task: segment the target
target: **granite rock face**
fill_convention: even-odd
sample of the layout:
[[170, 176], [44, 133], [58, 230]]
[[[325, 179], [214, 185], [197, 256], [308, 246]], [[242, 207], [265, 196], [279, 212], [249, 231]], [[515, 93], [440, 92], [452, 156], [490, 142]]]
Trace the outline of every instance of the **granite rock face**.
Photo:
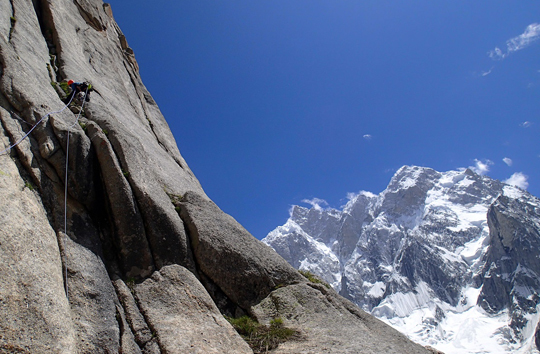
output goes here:
[[[427, 349], [417, 344], [412, 342], [403, 335], [395, 331], [381, 321], [368, 314], [350, 302], [339, 295], [332, 289], [316, 283], [301, 283], [276, 290], [254, 307], [253, 311], [260, 322], [267, 323], [272, 319], [278, 317], [285, 319], [286, 325], [295, 328], [306, 328], [303, 333], [306, 337], [300, 341], [291, 341], [283, 344], [273, 352], [282, 354], [303, 353], [323, 353], [334, 354], [356, 353], [361, 349], [361, 353], [370, 354], [384, 353], [395, 354], [430, 353]], [[377, 332], [377, 336], [372, 335]]]
[[[416, 353], [428, 353], [425, 349], [407, 340], [397, 332], [378, 322], [373, 326], [362, 326], [360, 318], [375, 321], [335, 294], [329, 295], [308, 285], [308, 281], [270, 248], [255, 239], [231, 217], [223, 213], [208, 197], [182, 157], [165, 120], [155, 102], [141, 81], [133, 51], [113, 18], [111, 6], [98, 0], [0, 0], [0, 150], [21, 141], [0, 158], [0, 352], [35, 353], [250, 353], [250, 349], [223, 316], [252, 315], [264, 321], [272, 316], [263, 304], [271, 297], [301, 289], [307, 294], [302, 302], [301, 321], [288, 323], [302, 333], [312, 352], [330, 351], [350, 335], [365, 339], [349, 344], [350, 352], [359, 352], [387, 341], [395, 353], [404, 344]], [[91, 82], [95, 89], [91, 101], [67, 108], [61, 100], [66, 97], [61, 84], [69, 79]], [[327, 338], [324, 334], [325, 319], [342, 317]], [[289, 309], [295, 306], [296, 298], [289, 296], [282, 301]], [[317, 315], [318, 308], [331, 307], [325, 318]], [[288, 316], [288, 312], [276, 312], [274, 316]]]

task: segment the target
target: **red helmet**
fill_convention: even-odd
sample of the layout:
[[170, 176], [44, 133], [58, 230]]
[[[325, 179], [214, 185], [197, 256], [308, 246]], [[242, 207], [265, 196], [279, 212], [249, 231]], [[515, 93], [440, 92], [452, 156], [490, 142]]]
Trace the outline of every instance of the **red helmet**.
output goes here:
[[68, 85], [70, 85], [74, 83], [74, 81], [73, 80], [69, 80], [68, 83]]

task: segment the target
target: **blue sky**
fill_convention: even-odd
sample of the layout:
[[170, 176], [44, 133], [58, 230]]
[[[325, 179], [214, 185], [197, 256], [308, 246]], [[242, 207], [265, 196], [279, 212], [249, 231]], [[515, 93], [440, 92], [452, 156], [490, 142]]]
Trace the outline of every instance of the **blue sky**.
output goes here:
[[363, 190], [379, 193], [385, 188], [394, 172], [403, 165], [421, 165], [444, 171], [471, 166], [494, 179], [505, 180], [511, 177], [536, 196], [540, 195], [540, 2], [531, 0], [452, 0], [253, 0], [125, 1], [110, 0], [114, 15], [135, 53], [144, 82], [159, 105], [172, 130], [182, 154], [210, 197], [259, 239], [285, 222], [291, 205], [306, 199], [322, 198], [335, 208], [344, 205], [347, 193]]

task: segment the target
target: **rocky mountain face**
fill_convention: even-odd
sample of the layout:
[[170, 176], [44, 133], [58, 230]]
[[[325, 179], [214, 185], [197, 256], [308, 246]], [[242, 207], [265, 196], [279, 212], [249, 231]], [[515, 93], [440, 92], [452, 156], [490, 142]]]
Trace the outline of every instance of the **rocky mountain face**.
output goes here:
[[339, 210], [314, 205], [311, 209], [293, 205], [288, 222], [271, 232], [263, 241], [271, 246], [295, 268], [308, 270], [320, 276], [341, 294], [369, 312], [398, 328], [418, 342], [430, 345], [447, 353], [511, 352], [536, 353], [540, 342], [535, 335], [539, 317], [538, 309], [540, 288], [540, 200], [522, 190], [467, 170], [440, 173], [428, 168], [405, 166], [396, 173], [385, 190], [377, 196], [366, 191], [356, 194]]
[[[98, 0], [0, 0], [0, 151], [20, 141], [0, 157], [0, 353], [253, 353], [248, 345], [223, 316], [248, 315], [264, 324], [278, 318], [301, 334], [298, 338], [280, 345], [274, 353], [429, 353], [427, 349], [414, 343], [384, 323], [363, 312], [334, 291], [308, 281], [269, 247], [254, 238], [231, 217], [223, 213], [207, 196], [179, 152], [176, 143], [161, 112], [140, 79], [134, 54], [113, 18], [110, 6]], [[95, 89], [89, 102], [67, 109], [62, 101], [66, 94], [61, 87], [68, 79], [90, 82]]]

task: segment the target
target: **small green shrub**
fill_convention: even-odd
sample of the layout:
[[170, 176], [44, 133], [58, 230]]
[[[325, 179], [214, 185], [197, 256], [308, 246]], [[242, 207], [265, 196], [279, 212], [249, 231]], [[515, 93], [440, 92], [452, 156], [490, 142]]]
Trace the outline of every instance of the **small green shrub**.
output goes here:
[[25, 187], [32, 191], [34, 190], [34, 187], [30, 182], [26, 181], [25, 183]]
[[270, 325], [273, 326], [283, 326], [283, 319], [280, 317], [278, 317], [271, 320]]
[[68, 86], [67, 82], [60, 82], [59, 84], [62, 89], [65, 93], [67, 95], [69, 95], [70, 91], [69, 84]]
[[[12, 35], [13, 34], [14, 28], [16, 21], [17, 21], [15, 17], [11, 16], [10, 19], [11, 26], [9, 34], [10, 40]], [[18, 57], [17, 57], [18, 59], [20, 58]]]
[[321, 284], [326, 287], [329, 288], [331, 288], [331, 286], [327, 283], [323, 281], [314, 274], [309, 271], [305, 270], [299, 270], [299, 273], [309, 280], [310, 282], [315, 283]]
[[247, 316], [243, 316], [239, 318], [225, 317], [237, 331], [239, 334], [248, 336], [256, 332], [260, 325], [260, 324], [251, 318]]
[[244, 317], [236, 318], [226, 317], [226, 318], [247, 343], [248, 343], [255, 354], [259, 354], [268, 353], [268, 351], [277, 348], [279, 344], [294, 338], [299, 338], [299, 332], [293, 329], [285, 327], [281, 318], [276, 318], [271, 321], [269, 326], [262, 325], [248, 316], [242, 316]]
[[125, 283], [126, 285], [132, 294], [134, 294], [135, 288], [135, 283], [136, 285], [135, 278], [131, 277], [127, 279], [126, 278]]
[[182, 202], [183, 196], [167, 192], [168, 191], [165, 191], [169, 197], [171, 201], [171, 203], [175, 206], [175, 210], [178, 212], [180, 212], [181, 211], [180, 204]]

